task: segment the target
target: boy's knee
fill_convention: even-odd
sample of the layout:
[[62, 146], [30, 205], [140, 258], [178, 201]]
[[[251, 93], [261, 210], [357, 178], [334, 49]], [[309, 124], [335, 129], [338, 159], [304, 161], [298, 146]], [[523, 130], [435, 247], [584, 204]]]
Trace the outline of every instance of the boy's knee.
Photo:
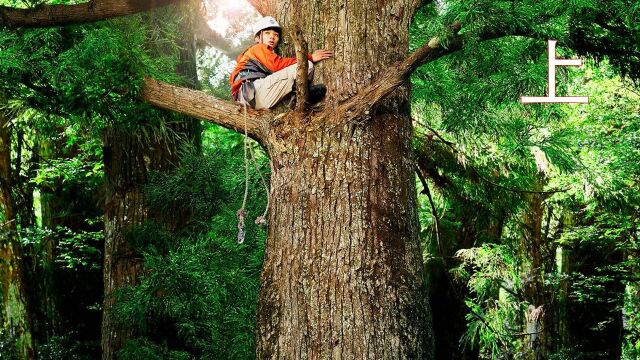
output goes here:
[[[295, 80], [297, 72], [297, 63], [286, 68], [287, 72], [287, 78]], [[312, 76], [314, 68], [314, 66], [313, 62], [309, 61], [308, 62], [308, 76]]]
[[[313, 62], [308, 60], [308, 74], [312, 74], [313, 70], [314, 70], [314, 66]], [[292, 66], [293, 69], [297, 69], [297, 65], [298, 65], [297, 63], [293, 65]]]

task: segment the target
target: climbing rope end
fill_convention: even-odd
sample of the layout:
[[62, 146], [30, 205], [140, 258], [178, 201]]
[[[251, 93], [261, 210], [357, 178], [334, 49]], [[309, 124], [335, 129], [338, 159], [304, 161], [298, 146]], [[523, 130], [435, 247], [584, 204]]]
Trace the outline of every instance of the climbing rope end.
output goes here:
[[238, 228], [237, 243], [239, 244], [243, 243], [245, 238], [244, 223], [244, 219], [246, 215], [244, 208], [242, 208], [238, 210], [236, 214], [238, 218]]
[[267, 224], [267, 222], [265, 216], [260, 216], [255, 219], [255, 224], [261, 226], [266, 226]]

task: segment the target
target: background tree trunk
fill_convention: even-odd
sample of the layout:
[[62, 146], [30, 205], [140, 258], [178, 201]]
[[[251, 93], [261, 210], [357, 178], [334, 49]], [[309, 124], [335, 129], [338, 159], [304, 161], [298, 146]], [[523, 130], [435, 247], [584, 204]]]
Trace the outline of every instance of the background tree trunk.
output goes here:
[[105, 225], [105, 243], [103, 277], [104, 285], [104, 300], [102, 324], [102, 359], [110, 360], [115, 358], [115, 353], [133, 333], [131, 327], [115, 320], [113, 308], [115, 301], [115, 291], [123, 286], [137, 284], [143, 268], [142, 259], [140, 255], [134, 253], [125, 236], [126, 230], [136, 225], [141, 225], [147, 217], [147, 210], [143, 203], [141, 186], [146, 182], [147, 170], [144, 157], [144, 149], [131, 134], [117, 132], [113, 129], [105, 136], [103, 151], [107, 183], [106, 204], [104, 219]]
[[[408, 89], [405, 85], [356, 123], [343, 123], [344, 114], [321, 114], [301, 119], [296, 113], [271, 126], [268, 149], [271, 157], [271, 199], [268, 236], [258, 306], [257, 357], [261, 359], [372, 358], [414, 359], [431, 358], [433, 349], [430, 319], [418, 233], [415, 179], [411, 143], [413, 133], [409, 109]], [[301, 26], [311, 49], [326, 48], [335, 51], [335, 58], [318, 64], [315, 78], [325, 83], [329, 92], [324, 104], [326, 113], [335, 108], [339, 101], [348, 98], [407, 55], [408, 25], [417, 3], [402, 1], [372, 2], [360, 0], [349, 1], [303, 2], [280, 1], [275, 13], [286, 29], [292, 29], [294, 19], [303, 19]]]
[[[159, 225], [173, 231], [188, 222], [189, 215], [179, 211], [159, 214], [151, 212], [144, 202], [142, 188], [147, 183], [149, 171], [170, 171], [179, 165], [179, 156], [180, 148], [187, 143], [200, 149], [202, 125], [195, 118], [186, 120], [171, 124], [172, 132], [159, 142], [146, 143], [134, 134], [122, 129], [112, 129], [105, 133], [103, 149], [107, 182], [106, 186], [104, 276], [104, 300], [102, 330], [102, 360], [110, 360], [115, 358], [115, 352], [123, 346], [125, 341], [134, 335], [130, 325], [117, 321], [114, 316], [115, 291], [121, 287], [138, 284], [143, 268], [143, 259], [130, 245], [126, 237], [127, 230], [142, 224], [148, 219], [152, 219]], [[194, 24], [189, 22], [191, 17], [185, 16], [181, 24], [182, 34], [179, 57], [181, 61], [176, 71], [185, 78], [190, 86], [197, 87], [196, 54], [194, 35]], [[182, 7], [182, 11], [194, 11], [195, 1]]]
[[[522, 244], [524, 264], [523, 274], [524, 278], [523, 285], [525, 298], [530, 304], [525, 317], [525, 327], [524, 332], [529, 334], [527, 338], [528, 349], [530, 358], [536, 360], [547, 359], [553, 350], [554, 320], [555, 308], [544, 282], [545, 273], [553, 272], [555, 268], [555, 248], [553, 244], [547, 244], [543, 235], [544, 201], [544, 194], [527, 194], [525, 198], [526, 204], [524, 211], [523, 223], [524, 229], [522, 239]], [[536, 188], [542, 190], [543, 186], [540, 182]]]
[[[178, 164], [179, 139], [171, 138], [168, 143], [149, 144], [141, 142], [134, 134], [112, 128], [104, 137], [104, 154], [107, 185], [105, 216], [105, 236], [104, 281], [105, 293], [102, 327], [102, 339], [103, 359], [114, 359], [114, 354], [134, 334], [130, 324], [120, 322], [115, 319], [113, 309], [116, 290], [124, 286], [137, 285], [143, 270], [143, 259], [130, 245], [127, 238], [127, 231], [138, 225], [142, 225], [148, 219], [153, 219], [157, 224], [173, 230], [185, 223], [189, 215], [178, 212], [167, 214], [152, 214], [144, 202], [143, 193], [143, 186], [147, 183], [149, 170], [170, 171]], [[173, 130], [192, 140], [193, 120], [187, 119]]]
[[1, 317], [3, 330], [6, 330], [10, 338], [15, 341], [15, 350], [18, 357], [22, 359], [36, 359], [32, 337], [31, 324], [27, 307], [28, 302], [23, 270], [22, 250], [16, 236], [17, 227], [16, 220], [15, 204], [12, 197], [11, 184], [11, 172], [10, 159], [11, 147], [9, 127], [7, 126], [8, 120], [0, 112], [0, 209], [5, 218], [0, 217], [0, 278], [2, 305]]

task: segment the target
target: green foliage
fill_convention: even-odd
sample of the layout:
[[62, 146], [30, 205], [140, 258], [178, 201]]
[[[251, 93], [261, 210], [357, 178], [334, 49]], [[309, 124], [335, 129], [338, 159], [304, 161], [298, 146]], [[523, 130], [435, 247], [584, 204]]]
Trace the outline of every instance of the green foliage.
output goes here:
[[67, 228], [63, 227], [56, 227], [57, 236], [60, 238], [57, 248], [55, 261], [63, 267], [70, 269], [85, 269], [100, 270], [101, 266], [100, 262], [102, 259], [102, 244], [104, 241], [104, 235], [103, 231], [90, 231], [74, 232]]
[[84, 347], [82, 343], [76, 340], [73, 340], [73, 337], [77, 337], [77, 333], [73, 332], [62, 336], [53, 336], [45, 343], [37, 347], [37, 355], [39, 360], [57, 360], [61, 359], [70, 360], [90, 360], [95, 357], [88, 355], [89, 350]]
[[170, 350], [166, 344], [157, 344], [145, 339], [138, 339], [134, 340], [128, 340], [125, 346], [118, 354], [118, 360], [137, 360], [141, 359], [150, 360], [188, 360], [193, 358], [187, 352], [183, 351]]
[[640, 358], [640, 296], [638, 295], [640, 292], [640, 287], [637, 282], [628, 285], [625, 293], [624, 306], [625, 332], [625, 341], [623, 344], [623, 360], [632, 360]]
[[224, 205], [223, 201], [225, 194], [222, 185], [222, 179], [219, 173], [221, 165], [218, 160], [212, 162], [212, 158], [224, 158], [230, 155], [219, 150], [215, 150], [206, 156], [198, 155], [192, 148], [181, 156], [183, 164], [171, 174], [160, 172], [152, 172], [146, 191], [146, 200], [150, 207], [161, 213], [168, 213], [172, 211], [178, 211], [183, 212], [188, 211], [192, 213], [191, 223], [195, 225], [201, 224], [207, 226], [211, 215], [217, 211]]
[[[525, 358], [527, 337], [515, 335], [524, 331], [525, 314], [532, 299], [525, 293], [532, 276], [540, 277], [545, 290], [545, 309], [557, 319], [565, 319], [563, 336], [555, 335], [552, 358], [608, 358], [595, 344], [615, 340], [604, 336], [615, 331], [623, 307], [635, 309], [633, 302], [622, 298], [637, 276], [637, 215], [640, 211], [639, 191], [638, 95], [632, 81], [639, 79], [639, 35], [637, 17], [638, 4], [634, 1], [575, 0], [569, 4], [552, 1], [458, 1], [433, 2], [420, 10], [412, 23], [410, 48], [416, 49], [434, 35], [445, 40], [454, 21], [462, 24], [461, 33], [469, 37], [463, 50], [421, 67], [412, 75], [412, 104], [417, 134], [414, 146], [427, 160], [427, 183], [433, 195], [437, 224], [429, 201], [420, 198], [420, 217], [425, 248], [425, 259], [431, 266], [440, 263], [464, 289], [453, 294], [465, 297], [467, 330], [461, 337], [461, 346], [478, 350], [482, 358]], [[589, 95], [590, 105], [521, 105], [519, 96], [545, 94], [547, 83], [547, 39], [558, 39], [557, 58], [587, 57], [585, 68], [558, 68], [557, 94]], [[561, 190], [544, 195], [542, 233], [544, 243], [542, 267], [527, 274], [531, 251], [522, 246], [527, 231], [523, 219], [528, 207], [527, 191]], [[629, 357], [637, 341], [637, 325], [625, 315], [625, 348]], [[489, 31], [502, 31], [518, 35], [478, 43], [474, 35]], [[586, 330], [571, 329], [573, 321]], [[547, 257], [557, 255], [557, 263]]]
[[[182, 166], [171, 174], [154, 174], [145, 192], [145, 200], [155, 209], [159, 209], [161, 213], [178, 208], [192, 209], [191, 227], [178, 233], [159, 229], [151, 223], [129, 233], [130, 242], [144, 253], [146, 275], [138, 286], [120, 290], [117, 311], [119, 321], [135, 326], [142, 336], [126, 344], [119, 354], [119, 358], [206, 359], [249, 359], [254, 357], [254, 341], [255, 307], [258, 289], [258, 282], [264, 250], [265, 231], [247, 220], [247, 239], [244, 244], [237, 244], [237, 219], [235, 213], [242, 203], [244, 168], [242, 154], [238, 149], [239, 137], [224, 130], [210, 129], [203, 138], [223, 141], [204, 141], [204, 154], [186, 153], [182, 159]], [[259, 175], [252, 170], [248, 211], [250, 218], [259, 215], [265, 205]], [[261, 156], [261, 165], [265, 165], [265, 158]]]
[[66, 141], [65, 147], [61, 150], [63, 155], [74, 150], [79, 154], [70, 157], [49, 159], [42, 163], [36, 175], [32, 180], [41, 189], [45, 188], [66, 191], [70, 191], [79, 183], [91, 188], [96, 188], [102, 184], [104, 180], [104, 166], [102, 160], [102, 149], [100, 144], [97, 139], [80, 139], [80, 129], [66, 128], [64, 137]]
[[16, 355], [15, 337], [10, 335], [7, 329], [2, 328], [0, 331], [0, 360], [18, 360], [17, 353]]
[[[24, 247], [31, 248], [36, 262], [34, 265], [41, 267], [46, 266], [47, 258], [47, 248], [52, 243], [57, 244], [54, 252], [57, 256], [54, 260], [60, 267], [76, 271], [101, 270], [102, 254], [102, 245], [104, 241], [104, 236], [103, 231], [82, 231], [76, 232], [64, 226], [58, 226], [52, 230], [32, 227], [24, 229], [21, 233], [21, 242]], [[88, 219], [87, 221], [94, 223], [101, 221]]]
[[[175, 44], [177, 29], [177, 19], [168, 11], [157, 11], [150, 14], [143, 14], [91, 24], [61, 28], [0, 31], [0, 89], [14, 99], [20, 99], [46, 113], [57, 114], [72, 118], [76, 125], [90, 126], [96, 137], [106, 125], [116, 123], [134, 124], [148, 118], [157, 112], [137, 100], [143, 77], [148, 75], [160, 80], [175, 82], [182, 81], [174, 70], [178, 60], [178, 48]], [[157, 26], [162, 21], [163, 27]]]
[[460, 261], [460, 265], [452, 270], [456, 280], [467, 284], [470, 289], [470, 296], [465, 302], [470, 311], [466, 316], [468, 330], [460, 340], [462, 346], [472, 348], [479, 346], [482, 354], [493, 359], [504, 359], [512, 357], [517, 344], [513, 337], [514, 329], [518, 328], [519, 316], [526, 304], [520, 301], [518, 294], [522, 289], [518, 271], [518, 254], [514, 254], [512, 249], [504, 245], [486, 244], [481, 247], [469, 249], [461, 249], [455, 255]]
[[[487, 30], [497, 30], [516, 35], [536, 39], [541, 42], [547, 39], [554, 39], [568, 46], [577, 53], [599, 61], [606, 59], [623, 75], [636, 80], [640, 79], [640, 28], [638, 19], [639, 7], [638, 2], [633, 0], [575, 0], [568, 2], [560, 2], [552, 0], [500, 1], [484, 0], [454, 0], [433, 2], [425, 7], [417, 14], [412, 35], [421, 38], [428, 36], [436, 36], [445, 40], [449, 25], [458, 22], [462, 25], [462, 33], [470, 35], [472, 43], [475, 35]], [[411, 40], [411, 49], [423, 44], [424, 40]]]
[[[637, 219], [640, 203], [637, 194], [640, 157], [638, 153], [637, 96], [628, 83], [613, 74], [610, 67], [603, 65], [598, 68], [590, 67], [571, 76], [578, 76], [583, 80], [569, 88], [579, 86], [592, 96], [592, 104], [582, 107], [557, 107], [548, 114], [557, 124], [533, 112], [512, 118], [499, 117], [506, 124], [488, 130], [486, 126], [493, 124], [490, 115], [497, 104], [491, 106], [490, 88], [485, 88], [476, 95], [481, 111], [463, 118], [481, 116], [488, 124], [467, 123], [458, 127], [456, 116], [446, 119], [447, 109], [441, 106], [432, 106], [417, 97], [419, 119], [427, 124], [416, 146], [427, 144], [440, 175], [452, 182], [434, 187], [437, 212], [444, 215], [440, 220], [440, 239], [455, 239], [456, 231], [469, 231], [466, 217], [473, 216], [476, 232], [476, 248], [459, 250], [456, 258], [460, 263], [451, 274], [470, 290], [467, 299], [467, 330], [461, 339], [462, 346], [479, 349], [485, 358], [519, 357], [526, 337], [513, 336], [521, 330], [528, 303], [519, 278], [529, 255], [517, 249], [524, 232], [519, 207], [527, 198], [517, 190], [535, 189], [536, 183], [543, 178], [550, 188], [565, 189], [545, 199], [551, 230], [547, 230], [549, 246], [553, 249], [560, 247], [564, 250], [559, 259], [570, 258], [570, 267], [565, 269], [559, 265], [544, 268], [540, 273], [551, 300], [546, 306], [566, 307], [579, 314], [592, 311], [594, 316], [580, 318], [584, 327], [580, 338], [570, 340], [575, 346], [558, 346], [553, 358], [608, 358], [612, 355], [596, 350], [590, 350], [589, 340], [611, 332], [618, 327], [622, 308], [635, 309], [634, 301], [624, 297], [637, 277], [638, 261], [636, 255], [638, 250], [637, 235], [639, 230]], [[632, 315], [625, 315], [625, 356], [632, 356], [637, 339], [637, 326]], [[504, 229], [500, 238], [484, 237], [483, 217], [503, 216]], [[423, 233], [427, 242], [433, 242], [435, 233], [430, 206], [424, 203], [421, 217], [428, 227]], [[448, 104], [453, 108], [467, 106], [461, 98]], [[546, 156], [521, 150], [533, 145]], [[474, 215], [455, 208], [474, 206]], [[425, 98], [432, 100], [446, 97], [433, 92]], [[510, 192], [509, 201], [499, 196], [499, 192]], [[558, 311], [552, 316], [571, 316]], [[447, 77], [455, 70], [444, 69]], [[485, 244], [488, 240], [502, 245]], [[477, 128], [482, 130], [466, 137]], [[514, 114], [513, 107], [505, 114]], [[567, 213], [572, 220], [563, 220]], [[494, 220], [488, 220], [489, 229]]]

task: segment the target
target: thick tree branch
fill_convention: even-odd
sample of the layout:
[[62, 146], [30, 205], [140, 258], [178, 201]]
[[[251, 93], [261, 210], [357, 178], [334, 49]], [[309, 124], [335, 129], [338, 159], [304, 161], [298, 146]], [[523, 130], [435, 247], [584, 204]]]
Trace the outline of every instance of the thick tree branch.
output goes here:
[[300, 27], [296, 25], [291, 36], [292, 37], [295, 49], [297, 62], [296, 79], [296, 106], [295, 110], [299, 112], [303, 112], [307, 109], [309, 93], [308, 92], [308, 64], [307, 60], [308, 46], [302, 34]]
[[[462, 37], [456, 34], [450, 40], [446, 49], [440, 46], [438, 38], [432, 38], [428, 43], [417, 50], [408, 58], [398, 64], [388, 67], [392, 70], [383, 74], [349, 100], [340, 106], [340, 111], [351, 114], [351, 118], [356, 118], [364, 113], [368, 115], [368, 110], [398, 87], [403, 84], [410, 74], [421, 65], [434, 60], [458, 50], [462, 48]], [[456, 25], [455, 31], [459, 31], [459, 25]]]
[[[245, 116], [241, 107], [234, 103], [218, 99], [203, 92], [173, 85], [149, 78], [145, 78], [140, 98], [150, 104], [164, 109], [173, 111], [211, 122], [236, 131], [240, 133], [244, 133]], [[268, 123], [269, 115], [247, 108], [246, 122], [248, 135], [263, 145], [263, 132], [264, 125]]]
[[[416, 50], [413, 54], [403, 61], [389, 67], [392, 71], [386, 72], [379, 77], [353, 97], [339, 107], [339, 111], [350, 114], [346, 120], [352, 120], [364, 114], [366, 115], [373, 106], [383, 99], [398, 87], [405, 83], [406, 79], [420, 66], [462, 49], [465, 40], [468, 35], [458, 33], [461, 27], [459, 23], [451, 25], [452, 34], [446, 41], [447, 47], [445, 48], [441, 45], [442, 41], [436, 37], [429, 40], [427, 44]], [[486, 30], [477, 36], [479, 41], [485, 41], [507, 36], [523, 36], [532, 37], [531, 33], [528, 29], [522, 28], [515, 28], [511, 29], [494, 29]]]
[[94, 0], [89, 2], [73, 5], [40, 5], [31, 9], [21, 9], [3, 6], [0, 6], [0, 26], [12, 27], [43, 27], [60, 26], [97, 21], [141, 12], [179, 2], [184, 0]]

